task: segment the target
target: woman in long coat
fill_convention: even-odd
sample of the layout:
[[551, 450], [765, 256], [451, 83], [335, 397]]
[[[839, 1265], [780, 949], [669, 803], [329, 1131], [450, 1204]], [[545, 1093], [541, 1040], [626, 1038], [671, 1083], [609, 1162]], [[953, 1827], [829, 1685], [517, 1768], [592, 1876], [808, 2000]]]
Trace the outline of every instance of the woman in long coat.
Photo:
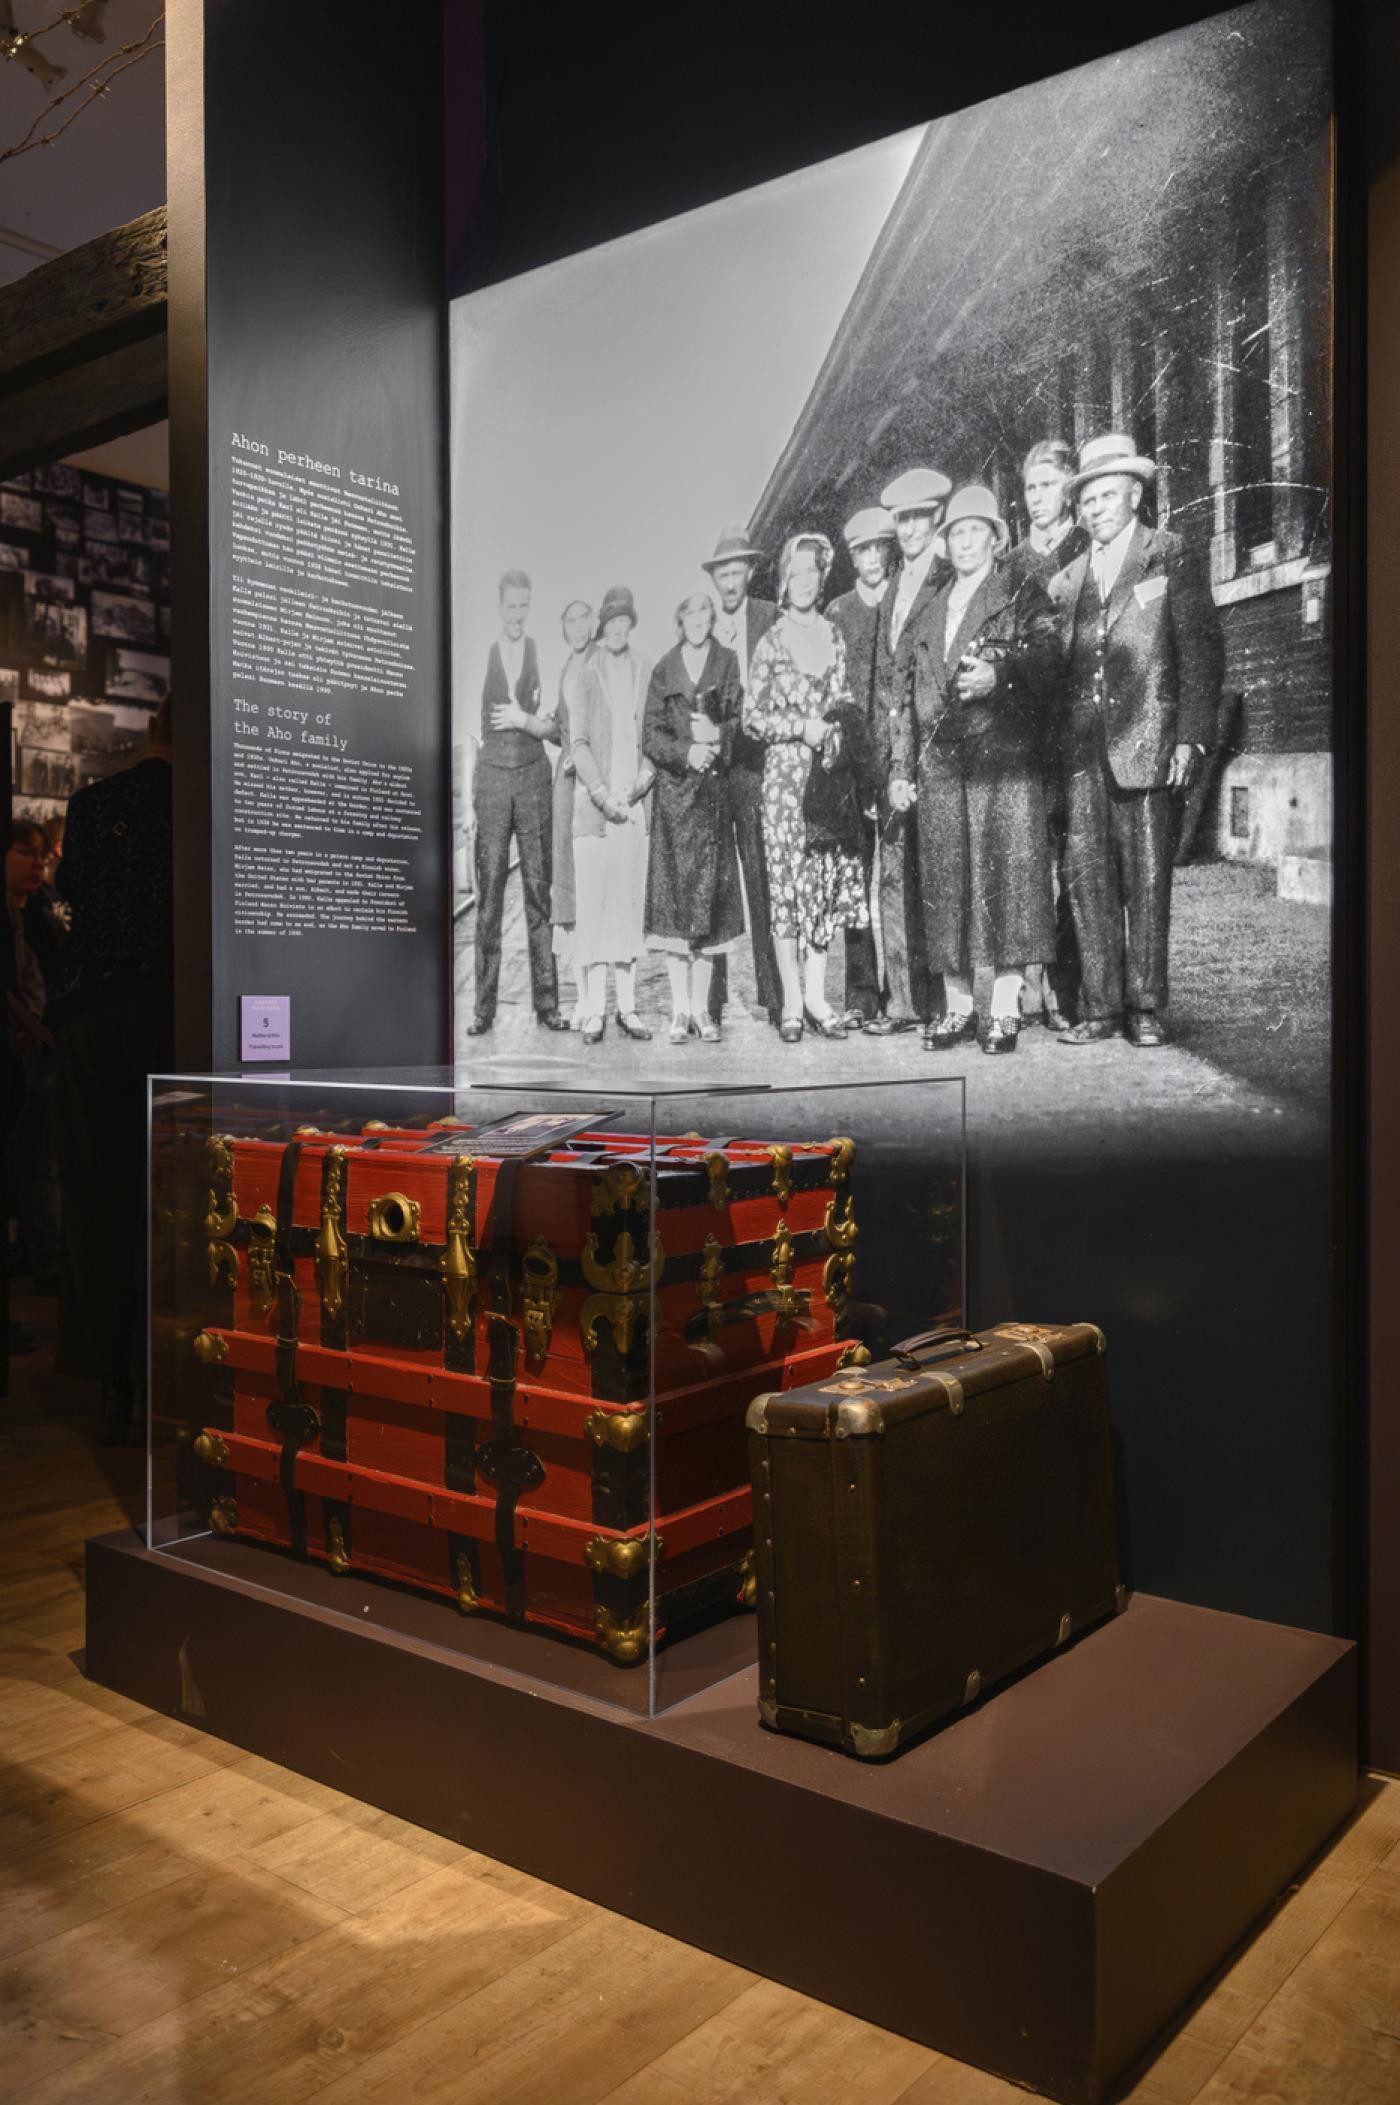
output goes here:
[[733, 949], [744, 931], [744, 906], [727, 778], [742, 699], [737, 658], [713, 638], [714, 608], [708, 593], [695, 593], [677, 608], [678, 644], [657, 663], [650, 681], [643, 726], [642, 751], [655, 770], [645, 912], [647, 945], [665, 954], [674, 1009], [669, 1042], [682, 1045], [693, 1030], [705, 1042], [717, 1042], [722, 1033], [707, 1011], [714, 957]]
[[[895, 727], [893, 777], [914, 785], [923, 916], [930, 970], [944, 978], [944, 1010], [924, 1030], [925, 1047], [942, 1051], [976, 1035], [985, 1053], [1015, 1051], [1025, 967], [1054, 956], [1055, 937], [1039, 721], [1058, 670], [1059, 651], [1053, 607], [1043, 586], [1031, 576], [1016, 585], [995, 567], [1010, 538], [991, 491], [971, 485], [952, 496], [942, 528], [953, 573], [935, 596], [916, 643], [910, 698]], [[990, 1008], [978, 1027], [973, 993], [979, 978], [992, 980]]]
[[651, 667], [631, 646], [638, 613], [630, 589], [618, 586], [605, 594], [598, 616], [598, 646], [583, 671], [570, 749], [577, 776], [574, 805], [574, 852], [576, 885], [575, 966], [583, 974], [583, 1042], [598, 1043], [605, 1030], [607, 966], [614, 967], [618, 1026], [626, 1036], [646, 1041], [652, 1034], [636, 1010], [636, 961], [642, 946], [647, 853], [645, 800], [655, 773], [641, 751], [642, 720]]

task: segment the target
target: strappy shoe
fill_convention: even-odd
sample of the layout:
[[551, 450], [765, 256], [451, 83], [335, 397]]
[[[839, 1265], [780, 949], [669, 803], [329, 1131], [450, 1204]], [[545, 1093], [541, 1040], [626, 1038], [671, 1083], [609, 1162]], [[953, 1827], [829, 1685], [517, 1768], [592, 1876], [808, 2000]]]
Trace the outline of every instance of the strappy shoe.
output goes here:
[[930, 1021], [924, 1028], [922, 1040], [924, 1049], [932, 1051], [950, 1050], [965, 1041], [973, 1039], [977, 1034], [977, 1018], [975, 1009], [963, 1012], [946, 1012]]
[[687, 1042], [692, 1026], [692, 1020], [688, 1015], [678, 1014], [673, 1019], [668, 1032], [668, 1042], [673, 1046], [680, 1046]]
[[653, 1032], [642, 1020], [635, 1010], [623, 1014], [619, 1013], [617, 1020], [619, 1028], [627, 1037], [641, 1041], [650, 1041]]
[[1019, 1032], [1021, 1027], [1020, 1018], [1013, 1016], [991, 1017], [979, 1034], [979, 1044], [983, 1053], [995, 1055], [1012, 1053], [1016, 1051]]
[[604, 1035], [606, 1019], [600, 1015], [585, 1017], [581, 1024], [581, 1034], [583, 1042], [590, 1045], [600, 1043]]

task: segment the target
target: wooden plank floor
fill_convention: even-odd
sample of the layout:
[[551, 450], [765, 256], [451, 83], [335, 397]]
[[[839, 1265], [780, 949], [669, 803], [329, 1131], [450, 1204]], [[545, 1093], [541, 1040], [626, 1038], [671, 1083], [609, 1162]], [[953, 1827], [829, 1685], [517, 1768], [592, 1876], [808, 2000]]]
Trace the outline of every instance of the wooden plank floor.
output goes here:
[[[0, 1416], [0, 2097], [42, 2101], [360, 2105], [440, 2100], [456, 2105], [848, 2105], [996, 2105], [1025, 2093], [224, 1745], [89, 1684], [81, 1675], [83, 1539], [134, 1514], [144, 1472], [141, 1454], [92, 1446], [86, 1393], [45, 1376], [43, 1353], [16, 1364], [16, 1395]], [[1222, 1972], [1153, 2062], [1123, 2093], [1137, 2105], [1395, 2105], [1400, 2098], [1400, 1783], [1369, 1779], [1358, 1816]]]

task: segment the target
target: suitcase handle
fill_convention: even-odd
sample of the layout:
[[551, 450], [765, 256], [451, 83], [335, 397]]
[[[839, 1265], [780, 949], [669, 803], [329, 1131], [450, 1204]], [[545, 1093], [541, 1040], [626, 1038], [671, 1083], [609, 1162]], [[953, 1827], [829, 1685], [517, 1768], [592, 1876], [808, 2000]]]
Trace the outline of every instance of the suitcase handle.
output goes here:
[[982, 1341], [966, 1328], [942, 1327], [912, 1336], [891, 1347], [890, 1357], [908, 1371], [917, 1371], [920, 1365], [918, 1353], [946, 1346], [959, 1346], [975, 1351], [983, 1350]]

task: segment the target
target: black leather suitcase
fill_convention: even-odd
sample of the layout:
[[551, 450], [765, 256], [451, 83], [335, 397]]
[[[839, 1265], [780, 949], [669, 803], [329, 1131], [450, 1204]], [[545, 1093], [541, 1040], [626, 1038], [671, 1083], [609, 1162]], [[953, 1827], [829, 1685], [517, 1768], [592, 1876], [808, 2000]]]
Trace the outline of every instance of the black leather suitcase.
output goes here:
[[1117, 1546], [1103, 1333], [1094, 1326], [1007, 1323], [979, 1332], [935, 1332], [905, 1342], [885, 1361], [839, 1372], [806, 1387], [757, 1397], [747, 1415], [753, 1476], [761, 1718], [769, 1727], [833, 1743], [862, 1758], [889, 1756], [915, 1734], [1123, 1605]]

